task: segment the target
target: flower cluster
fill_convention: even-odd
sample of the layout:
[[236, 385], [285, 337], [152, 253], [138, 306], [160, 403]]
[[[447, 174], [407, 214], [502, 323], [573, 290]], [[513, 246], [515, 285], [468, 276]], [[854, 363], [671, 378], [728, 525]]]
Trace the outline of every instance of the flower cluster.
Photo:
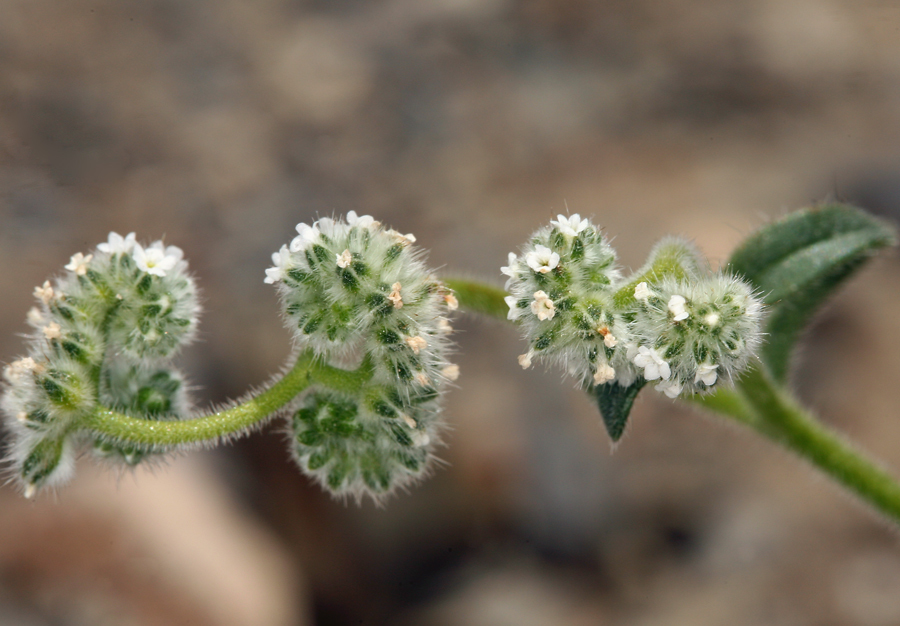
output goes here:
[[65, 274], [34, 289], [37, 304], [26, 317], [33, 330], [28, 338], [28, 355], [8, 365], [4, 371], [5, 384], [2, 405], [12, 437], [9, 456], [19, 481], [28, 497], [42, 486], [61, 484], [72, 472], [76, 451], [87, 442], [100, 454], [135, 464], [151, 450], [126, 449], [79, 431], [79, 421], [99, 403], [144, 419], [176, 419], [188, 412], [181, 375], [164, 362], [193, 337], [198, 313], [196, 290], [180, 248], [156, 242], [145, 248], [135, 241], [134, 233], [124, 237], [110, 232], [109, 239], [90, 254], [76, 253], [65, 267]]
[[518, 359], [520, 363], [526, 369], [536, 356], [555, 360], [584, 385], [601, 384], [614, 379], [625, 358], [624, 340], [628, 324], [614, 304], [615, 286], [620, 279], [615, 252], [601, 232], [589, 221], [576, 214], [569, 217], [562, 216], [534, 234], [519, 256], [510, 252], [508, 265], [500, 269], [508, 278], [506, 288], [511, 295], [505, 299], [509, 307], [508, 319], [520, 322], [529, 344], [529, 351]]
[[274, 266], [266, 271], [266, 282], [278, 285], [286, 324], [301, 349], [312, 349], [327, 364], [344, 368], [370, 368], [368, 383], [352, 390], [325, 389], [320, 386], [304, 398], [292, 421], [292, 444], [299, 466], [336, 494], [379, 496], [422, 475], [430, 458], [430, 451], [440, 435], [439, 400], [446, 384], [458, 376], [458, 368], [447, 360], [451, 328], [447, 317], [457, 306], [456, 297], [423, 265], [421, 251], [412, 246], [416, 238], [387, 228], [370, 217], [349, 212], [345, 221], [323, 218], [311, 225], [299, 223], [297, 236], [273, 255]]
[[704, 271], [698, 252], [688, 243], [670, 237], [656, 246], [646, 266], [624, 280], [616, 264], [615, 252], [600, 232], [590, 221], [577, 215], [561, 216], [534, 234], [518, 256], [512, 252], [501, 272], [507, 276], [509, 319], [519, 322], [530, 348], [518, 361], [526, 369], [536, 357], [559, 363], [586, 388], [612, 383], [623, 387], [654, 380], [656, 389], [673, 398], [683, 393], [703, 393], [741, 373], [760, 342], [760, 303], [746, 283], [732, 276]]

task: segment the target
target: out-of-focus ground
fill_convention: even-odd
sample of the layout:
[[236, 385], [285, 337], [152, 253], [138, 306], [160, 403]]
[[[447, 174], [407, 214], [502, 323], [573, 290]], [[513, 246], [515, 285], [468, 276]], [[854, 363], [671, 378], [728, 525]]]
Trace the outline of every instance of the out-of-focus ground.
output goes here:
[[[273, 289], [262, 281], [272, 251], [291, 238], [295, 223], [354, 209], [416, 234], [434, 266], [496, 280], [507, 253], [558, 211], [588, 213], [614, 236], [623, 264], [637, 267], [656, 239], [669, 233], [690, 235], [716, 266], [749, 231], [773, 216], [830, 197], [848, 199], [884, 215], [900, 218], [900, 5], [879, 0], [734, 1], [290, 0], [0, 0], [0, 361], [17, 356], [33, 287], [114, 230], [181, 246], [201, 283], [206, 311], [199, 342], [182, 355], [201, 405], [240, 395], [275, 371], [290, 352]], [[625, 438], [613, 454], [594, 406], [557, 373], [518, 369], [519, 341], [512, 328], [464, 317], [457, 321], [461, 376], [447, 403], [447, 467], [382, 509], [332, 502], [292, 466], [277, 427], [217, 451], [192, 453], [155, 472], [115, 477], [82, 458], [75, 481], [56, 496], [26, 503], [10, 486], [0, 490], [0, 623], [7, 625], [192, 625], [397, 624], [402, 626], [687, 625], [894, 625], [900, 623], [900, 537], [860, 505], [769, 442], [651, 393], [642, 394]], [[875, 261], [838, 296], [810, 333], [794, 376], [797, 388], [823, 419], [900, 471], [900, 334], [900, 267], [892, 252]]]

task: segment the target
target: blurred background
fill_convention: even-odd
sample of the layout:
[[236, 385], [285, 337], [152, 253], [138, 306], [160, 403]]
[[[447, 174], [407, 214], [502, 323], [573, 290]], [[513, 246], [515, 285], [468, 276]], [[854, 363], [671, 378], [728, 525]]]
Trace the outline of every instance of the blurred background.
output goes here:
[[[882, 0], [609, 0], [68, 0], [0, 0], [0, 267], [0, 362], [19, 355], [33, 287], [116, 230], [181, 246], [198, 278], [206, 310], [198, 342], [181, 356], [200, 406], [238, 396], [276, 371], [290, 352], [273, 289], [262, 282], [271, 252], [292, 238], [295, 223], [355, 209], [417, 236], [434, 266], [503, 284], [498, 269], [531, 231], [561, 211], [593, 216], [614, 239], [625, 267], [639, 266], [655, 240], [668, 233], [689, 235], [717, 267], [741, 239], [765, 221], [824, 198], [846, 199], [894, 219], [900, 216], [900, 5]], [[84, 457], [71, 486], [28, 503], [10, 485], [0, 489], [0, 624], [259, 626], [382, 624], [438, 626], [651, 625], [894, 625], [900, 623], [900, 541], [896, 533], [827, 481], [765, 440], [649, 392], [640, 397], [625, 439], [613, 451], [592, 402], [555, 371], [520, 370], [521, 342], [510, 327], [463, 316], [456, 321], [462, 375], [447, 402], [446, 464], [431, 479], [379, 508], [334, 502], [293, 468], [277, 425], [225, 448], [186, 455], [159, 469], [115, 476]], [[877, 259], [836, 298], [810, 331], [793, 377], [800, 394], [822, 417], [896, 470], [900, 467], [900, 343], [895, 322], [900, 305], [900, 265], [893, 251]]]

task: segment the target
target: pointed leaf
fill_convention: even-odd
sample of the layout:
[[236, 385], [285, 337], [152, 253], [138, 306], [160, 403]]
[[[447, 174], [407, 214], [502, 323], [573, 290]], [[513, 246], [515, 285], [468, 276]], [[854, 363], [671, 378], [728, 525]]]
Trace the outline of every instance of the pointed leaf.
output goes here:
[[647, 381], [643, 377], [639, 377], [637, 381], [629, 386], [621, 386], [614, 382], [594, 386], [593, 391], [606, 428], [609, 435], [614, 442], [618, 441], [624, 432], [630, 412], [636, 397]]
[[793, 213], [778, 221], [762, 228], [744, 242], [733, 254], [730, 261], [730, 270], [746, 279], [758, 289], [767, 306], [766, 327], [768, 337], [760, 355], [777, 382], [783, 382], [787, 375], [791, 352], [799, 335], [817, 309], [833, 291], [879, 249], [895, 243], [895, 232], [892, 226], [855, 208], [840, 204], [829, 204]]

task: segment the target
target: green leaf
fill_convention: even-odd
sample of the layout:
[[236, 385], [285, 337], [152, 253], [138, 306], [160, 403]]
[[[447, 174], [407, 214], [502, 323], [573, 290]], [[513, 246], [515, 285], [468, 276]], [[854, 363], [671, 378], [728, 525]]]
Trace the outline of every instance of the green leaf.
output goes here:
[[623, 435], [632, 406], [640, 390], [645, 386], [647, 381], [641, 376], [636, 382], [629, 386], [624, 387], [615, 382], [594, 386], [593, 391], [606, 428], [609, 435], [614, 442], [618, 441]]
[[828, 204], [795, 212], [778, 221], [764, 227], [745, 241], [732, 255], [729, 266], [730, 271], [746, 279], [757, 288], [767, 306], [766, 325], [767, 339], [760, 356], [777, 382], [784, 382], [788, 372], [790, 355], [798, 336], [819, 307], [833, 291], [879, 249], [896, 243], [895, 231], [892, 226], [855, 208], [840, 204]]

